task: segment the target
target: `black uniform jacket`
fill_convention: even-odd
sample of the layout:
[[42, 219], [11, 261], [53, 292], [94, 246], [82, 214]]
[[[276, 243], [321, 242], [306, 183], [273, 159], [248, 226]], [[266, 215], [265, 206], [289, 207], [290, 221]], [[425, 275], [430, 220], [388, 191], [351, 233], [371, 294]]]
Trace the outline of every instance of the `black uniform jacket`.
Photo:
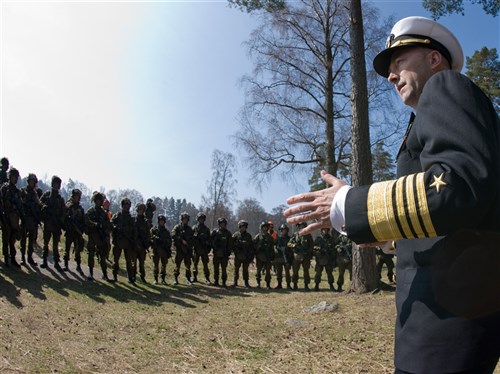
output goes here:
[[397, 280], [396, 301], [397, 307], [395, 364], [399, 369], [414, 373], [444, 373], [470, 369], [499, 358], [500, 350], [500, 126], [498, 117], [489, 99], [467, 77], [452, 71], [445, 71], [433, 75], [425, 85], [418, 106], [398, 155], [397, 164], [398, 179], [351, 189], [346, 197], [346, 230], [349, 238], [358, 243], [396, 240], [397, 266]]

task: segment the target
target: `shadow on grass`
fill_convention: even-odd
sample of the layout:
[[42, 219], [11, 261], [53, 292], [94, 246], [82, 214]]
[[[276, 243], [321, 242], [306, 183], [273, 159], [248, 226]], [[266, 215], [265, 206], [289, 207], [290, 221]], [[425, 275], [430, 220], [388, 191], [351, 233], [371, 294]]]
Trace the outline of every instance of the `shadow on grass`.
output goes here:
[[42, 269], [38, 266], [24, 266], [20, 269], [4, 267], [0, 274], [0, 296], [16, 307], [20, 308], [24, 307], [20, 294], [24, 291], [41, 300], [47, 300], [49, 296], [48, 289], [64, 297], [71, 297], [75, 294], [83, 294], [98, 303], [105, 303], [113, 300], [119, 302], [134, 302], [156, 306], [161, 306], [169, 303], [194, 309], [198, 304], [207, 304], [210, 299], [235, 296], [242, 297], [247, 297], [257, 289], [229, 288], [223, 288], [199, 284], [187, 285], [180, 284], [176, 286], [170, 284], [164, 285], [145, 284], [140, 281], [134, 284], [128, 283], [125, 270], [120, 270], [118, 276], [118, 282], [108, 282], [101, 279], [102, 274], [99, 269], [94, 269], [94, 281], [88, 281], [86, 277], [71, 269], [66, 272], [60, 272], [54, 269], [54, 264], [49, 261], [49, 267]]

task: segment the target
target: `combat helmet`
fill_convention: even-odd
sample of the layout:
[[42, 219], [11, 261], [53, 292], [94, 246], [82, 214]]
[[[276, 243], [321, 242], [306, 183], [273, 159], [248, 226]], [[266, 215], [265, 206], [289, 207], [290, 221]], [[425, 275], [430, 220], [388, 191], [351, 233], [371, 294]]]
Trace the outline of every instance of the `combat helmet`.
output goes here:
[[238, 220], [238, 227], [242, 227], [243, 226], [248, 227], [248, 222], [244, 220], [240, 220], [239, 222]]
[[187, 212], [183, 212], [184, 213], [181, 213], [180, 218], [181, 222], [183, 219], [187, 219], [189, 222], [190, 216]]
[[27, 182], [31, 181], [32, 180], [35, 182], [33, 183], [38, 183], [38, 179], [36, 175], [34, 173], [30, 173], [27, 178]]
[[227, 224], [227, 219], [223, 217], [219, 217], [221, 218], [218, 218], [217, 222], [219, 225], [223, 223]]
[[201, 218], [206, 219], [206, 217], [205, 213], [201, 212], [198, 212], [196, 218], [198, 220]]

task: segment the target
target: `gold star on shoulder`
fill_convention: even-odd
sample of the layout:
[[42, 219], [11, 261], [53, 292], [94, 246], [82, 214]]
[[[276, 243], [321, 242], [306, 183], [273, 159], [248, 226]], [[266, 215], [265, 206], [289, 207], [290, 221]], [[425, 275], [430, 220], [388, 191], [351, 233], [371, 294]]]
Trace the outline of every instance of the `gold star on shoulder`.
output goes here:
[[435, 175], [433, 176], [434, 180], [434, 182], [430, 184], [429, 188], [430, 187], [436, 187], [436, 192], [439, 193], [441, 188], [442, 187], [446, 186], [446, 183], [442, 180], [444, 175], [444, 173], [441, 173], [439, 177], [435, 176]]

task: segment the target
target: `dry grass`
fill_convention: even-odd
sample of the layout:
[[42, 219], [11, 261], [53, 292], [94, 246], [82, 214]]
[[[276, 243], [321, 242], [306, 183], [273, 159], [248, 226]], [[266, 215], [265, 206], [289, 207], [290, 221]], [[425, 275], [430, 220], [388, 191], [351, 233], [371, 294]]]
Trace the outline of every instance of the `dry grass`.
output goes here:
[[[74, 272], [59, 274], [52, 269], [34, 270], [25, 267], [21, 270], [5, 269], [0, 272], [0, 326], [1, 338], [0, 373], [281, 373], [392, 373], [394, 294], [389, 291], [360, 296], [328, 292], [324, 282], [320, 292], [297, 291], [232, 288], [225, 289], [202, 285], [186, 286], [182, 277], [180, 286], [129, 285], [121, 275], [118, 283], [88, 282]], [[306, 313], [303, 309], [323, 301], [339, 303], [339, 309], [334, 312], [315, 314]], [[169, 262], [168, 271], [170, 284], [173, 266]], [[149, 268], [148, 279], [153, 279]]]

